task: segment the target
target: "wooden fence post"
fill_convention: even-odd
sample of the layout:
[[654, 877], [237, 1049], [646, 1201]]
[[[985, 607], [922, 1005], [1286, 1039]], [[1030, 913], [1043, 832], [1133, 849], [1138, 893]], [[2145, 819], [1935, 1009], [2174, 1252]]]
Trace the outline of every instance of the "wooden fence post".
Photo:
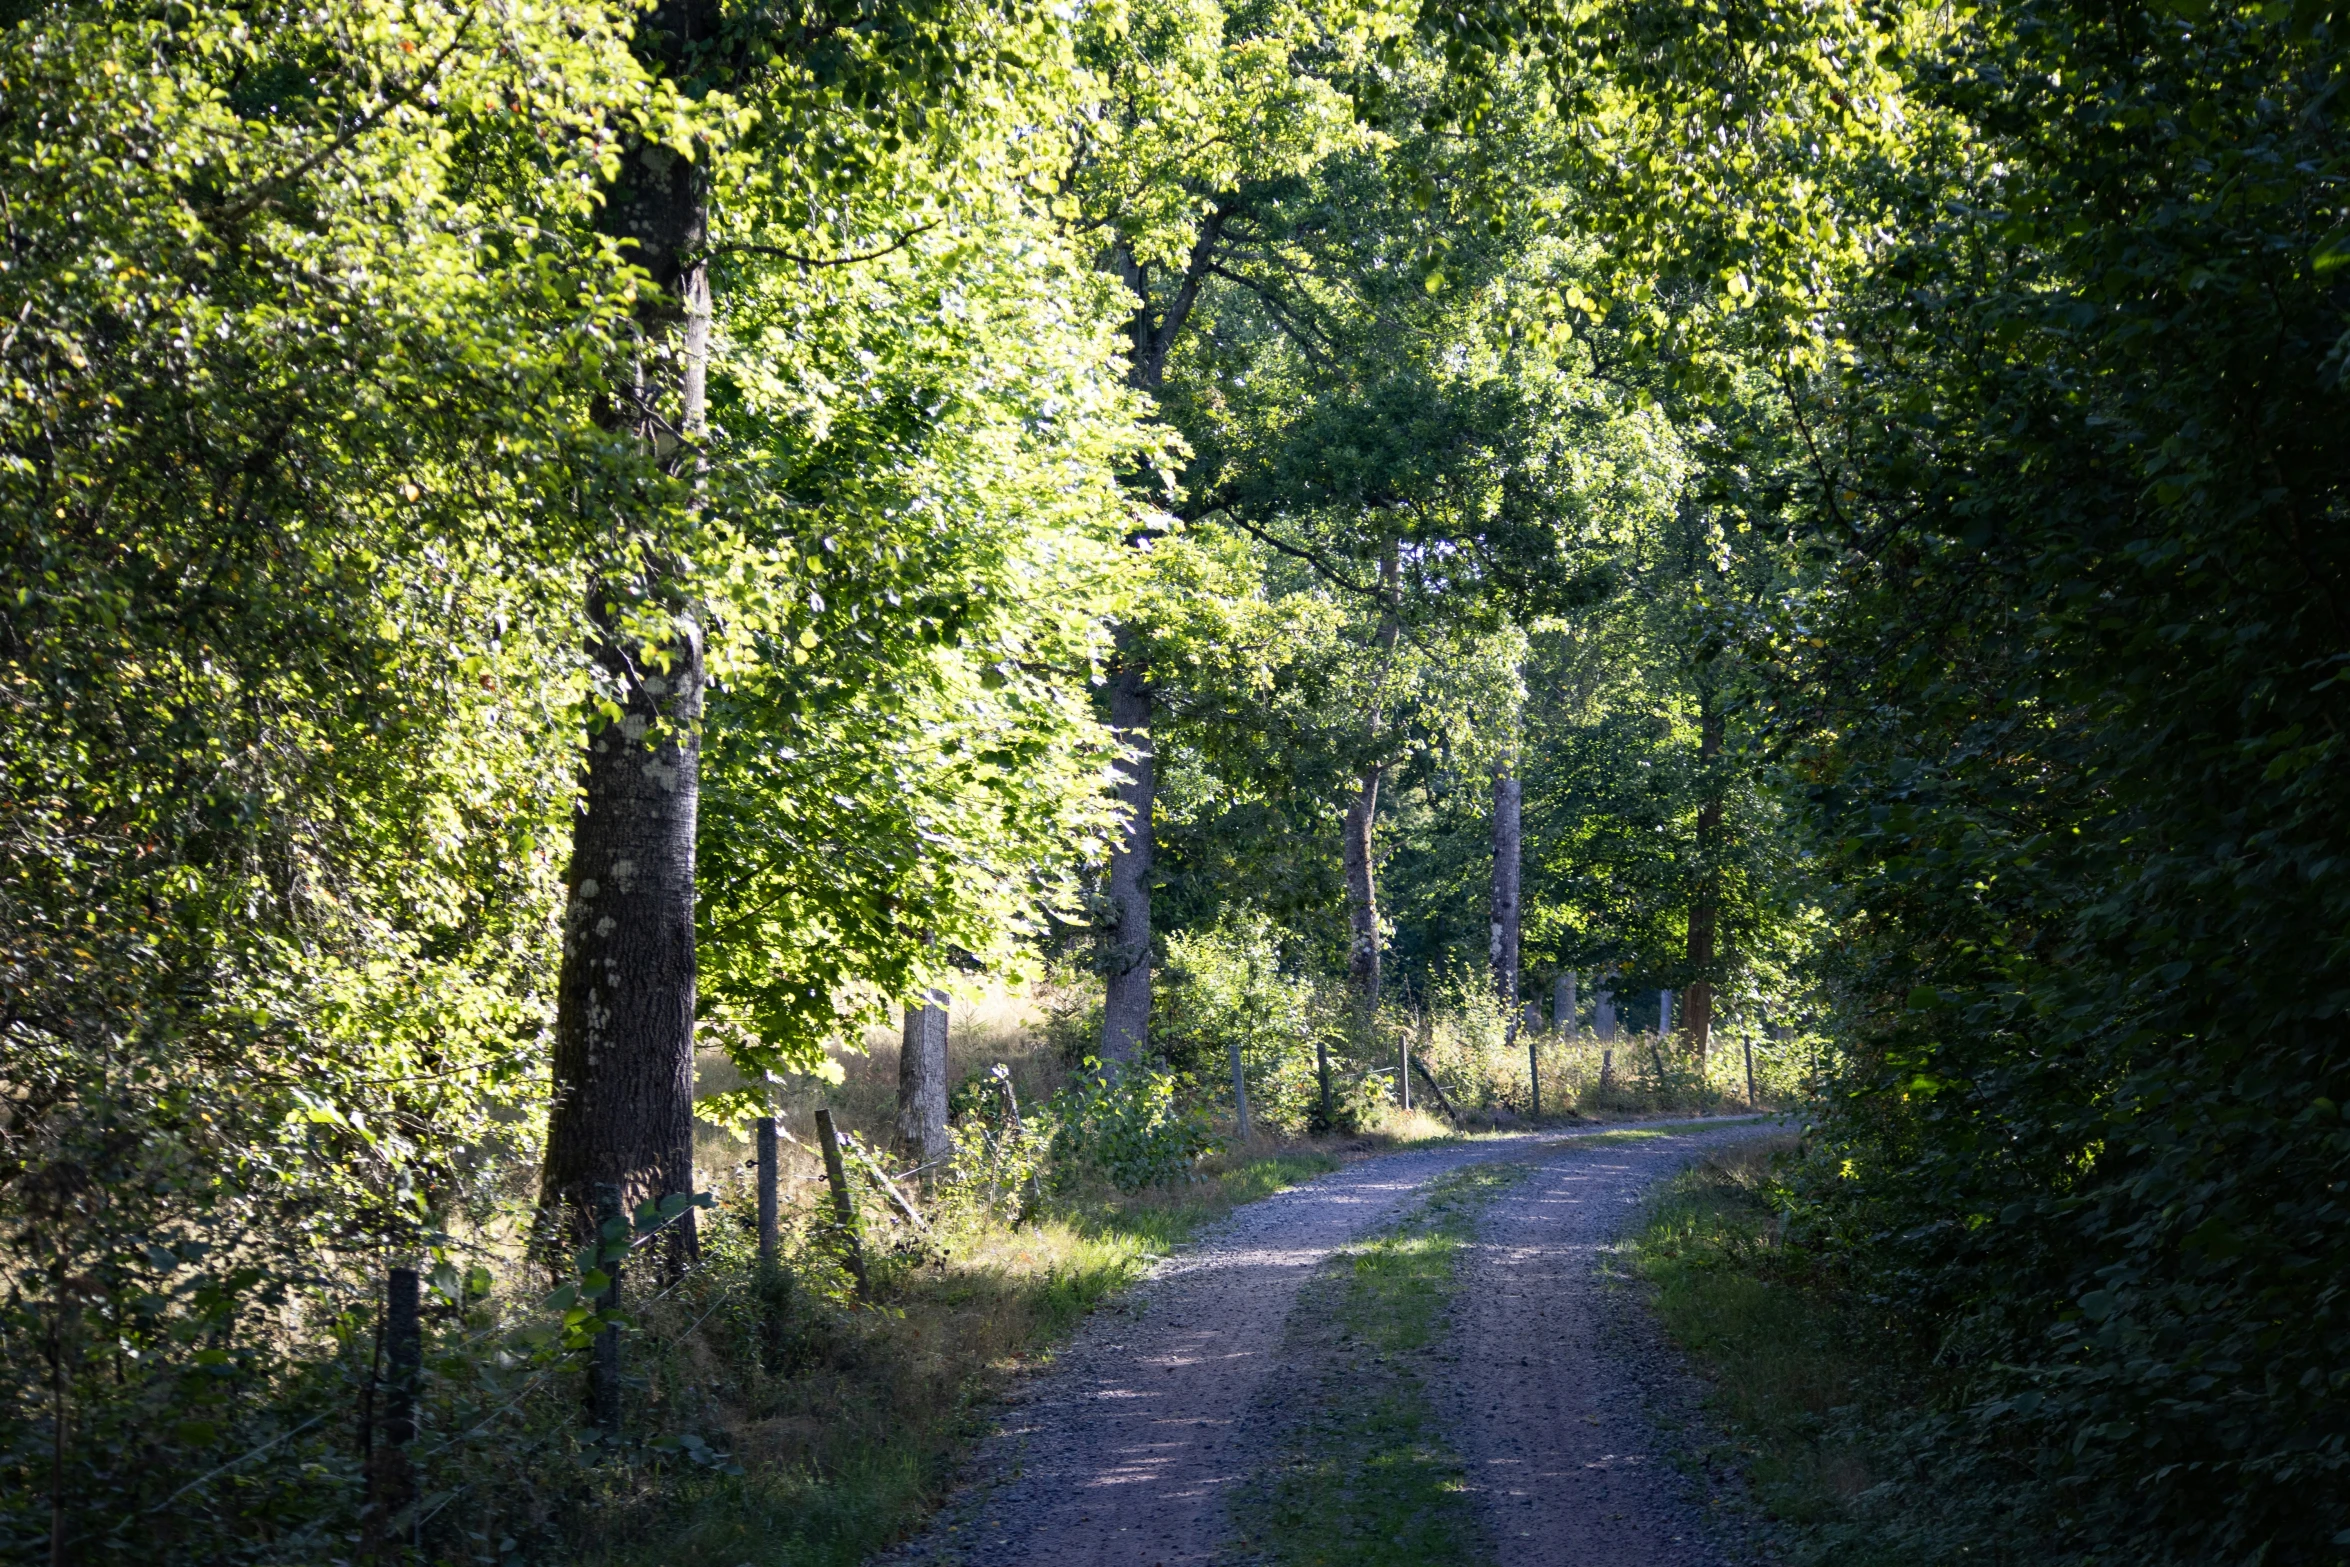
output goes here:
[[859, 1299], [870, 1299], [870, 1282], [861, 1244], [855, 1207], [848, 1185], [840, 1141], [832, 1113], [828, 1107], [816, 1109], [815, 1119], [835, 1212], [836, 1225], [842, 1237], [845, 1262], [855, 1282]]
[[763, 1364], [770, 1373], [780, 1368], [783, 1354], [783, 1323], [779, 1308], [781, 1299], [779, 1266], [780, 1184], [778, 1123], [774, 1116], [764, 1116], [756, 1121], [756, 1161], [758, 1272], [757, 1290], [760, 1303], [760, 1328]]
[[772, 1116], [764, 1116], [756, 1122], [756, 1157], [758, 1260], [763, 1275], [773, 1272], [779, 1243], [779, 1181], [777, 1120]]
[[1241, 1049], [1238, 1041], [1234, 1040], [1229, 1044], [1230, 1063], [1235, 1094], [1237, 1141], [1245, 1145], [1250, 1136], [1247, 1094]]
[[1448, 1118], [1458, 1121], [1459, 1115], [1442, 1086], [1425, 1062], [1415, 1055], [1410, 1055], [1409, 1059], [1411, 1066], [1419, 1072], [1422, 1078], [1435, 1094], [1440, 1107]]
[[915, 1207], [894, 1183], [879, 1160], [858, 1141], [852, 1139], [847, 1142], [847, 1151], [853, 1155], [889, 1205], [918, 1233], [928, 1235], [930, 1227]]
[[1400, 1104], [1408, 1112], [1412, 1107], [1410, 1072], [1410, 1032], [1406, 1029], [1399, 1031], [1399, 1058], [1398, 1081]]
[[1529, 1028], [1526, 1032], [1526, 1044], [1529, 1070], [1530, 1096], [1529, 1119], [1538, 1121], [1541, 1114], [1541, 1102], [1537, 1031]]

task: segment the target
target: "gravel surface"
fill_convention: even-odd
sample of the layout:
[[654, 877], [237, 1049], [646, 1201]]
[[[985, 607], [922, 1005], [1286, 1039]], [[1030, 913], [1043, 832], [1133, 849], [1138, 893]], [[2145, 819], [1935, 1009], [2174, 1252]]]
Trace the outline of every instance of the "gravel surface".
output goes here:
[[[1254, 1468], [1274, 1433], [1256, 1402], [1301, 1286], [1334, 1251], [1394, 1220], [1429, 1180], [1468, 1163], [1533, 1155], [1557, 1137], [1529, 1135], [1375, 1158], [1246, 1206], [1161, 1267], [1122, 1303], [1097, 1312], [1050, 1367], [1012, 1399], [973, 1463], [974, 1479], [922, 1534], [878, 1560], [896, 1564], [1099, 1564], [1103, 1567], [1167, 1567], [1214, 1562], [1231, 1536], [1225, 1498]], [[1538, 1190], [1553, 1190], [1553, 1173], [1603, 1165], [1614, 1200], [1589, 1206], [1618, 1225], [1638, 1190], [1735, 1130], [1718, 1124], [1657, 1144], [1596, 1145], [1564, 1152], [1534, 1177]], [[1593, 1243], [1530, 1242], [1536, 1254], [1560, 1256], [1559, 1286], [1589, 1293]], [[1641, 1429], [1612, 1439], [1611, 1451], [1633, 1452], [1648, 1429], [1636, 1399], [1620, 1413]], [[1609, 1562], [1679, 1564], [1681, 1557], [1588, 1558], [1588, 1567]], [[1474, 1467], [1503, 1473], [1483, 1438]], [[1487, 1352], [1464, 1350], [1462, 1388]], [[1501, 1287], [1528, 1289], [1539, 1274], [1523, 1268]], [[1547, 1212], [1532, 1212], [1547, 1238], [1560, 1222]], [[1482, 1318], [1463, 1317], [1459, 1327], [1474, 1335]], [[1512, 1365], [1512, 1378], [1546, 1386]]]
[[1510, 1567], [1719, 1567], [1740, 1555], [1717, 1536], [1697, 1483], [1669, 1463], [1670, 1427], [1692, 1417], [1697, 1387], [1631, 1292], [1608, 1284], [1603, 1272], [1604, 1249], [1624, 1232], [1645, 1193], [1711, 1148], [1776, 1130], [1749, 1125], [1688, 1131], [1663, 1140], [1586, 1146], [1544, 1161], [1485, 1208], [1477, 1244], [1467, 1253], [1451, 1317], [1451, 1359], [1435, 1395], [1502, 1563]]

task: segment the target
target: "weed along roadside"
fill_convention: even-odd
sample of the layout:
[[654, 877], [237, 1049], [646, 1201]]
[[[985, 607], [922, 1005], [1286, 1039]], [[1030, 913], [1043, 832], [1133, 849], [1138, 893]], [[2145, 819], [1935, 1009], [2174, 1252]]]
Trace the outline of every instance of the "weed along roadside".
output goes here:
[[[893, 1540], [939, 1503], [993, 1400], [1084, 1320], [1201, 1230], [1240, 1207], [1368, 1156], [1385, 1143], [1361, 1137], [1309, 1142], [1207, 1160], [1190, 1183], [1124, 1192], [1098, 1179], [1059, 1193], [1024, 1222], [948, 1220], [924, 1243], [902, 1236], [875, 1249], [871, 1303], [861, 1306], [819, 1268], [804, 1269], [783, 1289], [784, 1346], [763, 1368], [713, 1345], [684, 1366], [670, 1398], [701, 1396], [740, 1473], [686, 1473], [644, 1500], [659, 1512], [626, 1519], [628, 1540], [581, 1559], [618, 1567], [691, 1560], [793, 1567], [855, 1563]], [[657, 1344], [665, 1324], [647, 1316], [642, 1338]], [[721, 1243], [720, 1272], [737, 1263], [731, 1243]]]
[[[1865, 1567], [1948, 1560], [2028, 1563], [2036, 1559], [2034, 1538], [2016, 1531], [2000, 1498], [2014, 1477], [1966, 1469], [1940, 1471], [1918, 1460], [1955, 1385], [1935, 1363], [1934, 1347], [1867, 1300], [1819, 1257], [1787, 1242], [1783, 1222], [1783, 1166], [1797, 1144], [1784, 1135], [1713, 1153], [1657, 1191], [1626, 1251], [1665, 1332], [1705, 1375], [1717, 1447], [1710, 1456], [1742, 1471], [1757, 1510], [1788, 1560]], [[1878, 1502], [1887, 1481], [1902, 1482], [1900, 1505]]]

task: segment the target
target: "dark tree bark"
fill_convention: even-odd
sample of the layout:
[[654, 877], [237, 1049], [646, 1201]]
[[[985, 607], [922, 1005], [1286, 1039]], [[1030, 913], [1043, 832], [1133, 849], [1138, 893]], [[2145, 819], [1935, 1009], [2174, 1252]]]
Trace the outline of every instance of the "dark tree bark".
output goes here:
[[1696, 847], [1700, 868], [1699, 891], [1689, 916], [1688, 961], [1693, 976], [1683, 998], [1686, 1027], [1702, 1073], [1709, 1055], [1714, 993], [1710, 975], [1717, 956], [1720, 881], [1717, 865], [1724, 811], [1718, 761], [1724, 742], [1724, 719], [1709, 689], [1700, 698], [1700, 757], [1703, 793], [1697, 819]]
[[[1107, 877], [1112, 926], [1103, 933], [1104, 1015], [1100, 1054], [1106, 1064], [1130, 1061], [1148, 1047], [1152, 971], [1151, 876], [1156, 851], [1152, 817], [1155, 788], [1151, 690], [1144, 641], [1148, 628], [1129, 623], [1118, 626], [1119, 671], [1110, 689], [1110, 721], [1120, 743], [1133, 751], [1117, 791], [1124, 813], [1124, 830], [1112, 846]], [[1127, 286], [1138, 301], [1128, 327], [1131, 346], [1128, 384], [1155, 397], [1162, 385], [1166, 362], [1194, 307], [1233, 209], [1220, 205], [1203, 224], [1185, 269], [1163, 311], [1153, 313], [1150, 276], [1122, 240], [1110, 247], [1107, 265]]]
[[[901, 1045], [898, 1102], [894, 1136], [897, 1152], [917, 1165], [927, 1165], [946, 1156], [950, 1148], [947, 1125], [949, 1015], [947, 993], [933, 989], [924, 1005], [906, 1007]], [[927, 1171], [921, 1179], [927, 1188], [933, 1180]]]
[[[1349, 902], [1349, 978], [1359, 1025], [1367, 1030], [1375, 1019], [1381, 988], [1381, 957], [1375, 857], [1375, 826], [1383, 762], [1373, 759], [1359, 775], [1357, 791], [1346, 818], [1342, 857]], [[1400, 630], [1399, 561], [1396, 545], [1389, 543], [1381, 562], [1383, 612], [1373, 643], [1380, 657], [1366, 723], [1367, 750], [1375, 757], [1384, 726], [1384, 686]]]
[[[1150, 1017], [1152, 944], [1150, 880], [1155, 852], [1152, 818], [1155, 794], [1155, 760], [1151, 747], [1151, 700], [1145, 672], [1133, 658], [1123, 659], [1110, 691], [1111, 723], [1121, 744], [1134, 753], [1122, 767], [1116, 794], [1125, 814], [1125, 833], [1114, 849], [1109, 866], [1108, 895], [1117, 922], [1103, 957], [1105, 989], [1102, 1059], [1107, 1062], [1129, 1062], [1146, 1049]], [[1122, 629], [1121, 644], [1130, 648], [1137, 639], [1129, 628]]]
[[[636, 581], [669, 620], [669, 634], [648, 643], [622, 631], [623, 619], [643, 621], [646, 605], [601, 582], [590, 587], [591, 657], [622, 715], [589, 735], [570, 865], [553, 1063], [553, 1098], [540, 1197], [552, 1244], [564, 1245], [594, 1229], [594, 1188], [614, 1186], [628, 1206], [693, 1189], [694, 884], [703, 657], [701, 630], [662, 559], [614, 560], [613, 579]], [[607, 428], [631, 433], [675, 475], [686, 471], [701, 424], [711, 302], [704, 259], [709, 203], [703, 167], [651, 142], [625, 144], [598, 222], [652, 278], [637, 307], [641, 349], [632, 382], [609, 397], [600, 415]], [[720, 35], [718, 0], [665, 0], [639, 20], [633, 49], [651, 70], [677, 75]], [[672, 1224], [668, 1258], [677, 1267], [696, 1250], [691, 1210]]]
[[[554, 1091], [542, 1184], [542, 1203], [574, 1239], [592, 1228], [592, 1192], [597, 1185], [617, 1186], [627, 1206], [693, 1188], [694, 877], [702, 675], [699, 632], [688, 625], [664, 674], [616, 638], [597, 647], [596, 660], [628, 695], [623, 718], [590, 738], [583, 796], [575, 816], [554, 1054]], [[675, 1249], [692, 1250], [689, 1230]]]

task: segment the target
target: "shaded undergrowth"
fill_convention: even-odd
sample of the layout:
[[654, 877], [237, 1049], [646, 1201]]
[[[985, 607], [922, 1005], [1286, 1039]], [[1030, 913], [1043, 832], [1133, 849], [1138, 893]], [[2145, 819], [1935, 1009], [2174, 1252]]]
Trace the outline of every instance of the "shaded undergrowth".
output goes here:
[[2058, 1559], [2045, 1542], [2016, 1537], [2009, 1477], [1938, 1472], [1920, 1457], [1951, 1391], [1926, 1345], [1808, 1256], [1783, 1244], [1772, 1194], [1774, 1162], [1794, 1141], [1781, 1137], [1716, 1152], [1669, 1184], [1652, 1203], [1629, 1249], [1635, 1272], [1654, 1288], [1653, 1303], [1668, 1334], [1709, 1375], [1712, 1408], [1729, 1451], [1720, 1455], [1744, 1471], [1755, 1504], [1770, 1518], [1783, 1558], [1806, 1567], [1907, 1567], [1918, 1562], [2047, 1563]]

